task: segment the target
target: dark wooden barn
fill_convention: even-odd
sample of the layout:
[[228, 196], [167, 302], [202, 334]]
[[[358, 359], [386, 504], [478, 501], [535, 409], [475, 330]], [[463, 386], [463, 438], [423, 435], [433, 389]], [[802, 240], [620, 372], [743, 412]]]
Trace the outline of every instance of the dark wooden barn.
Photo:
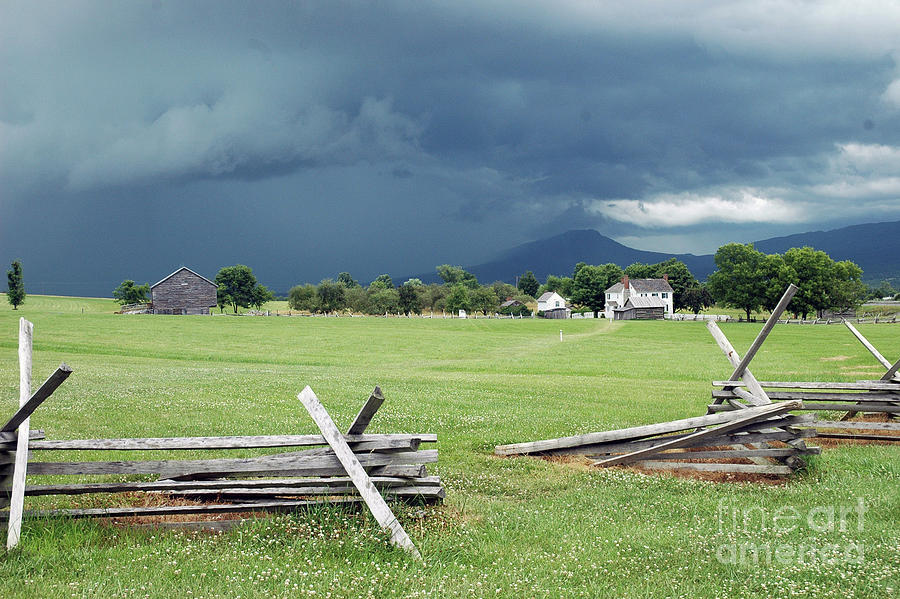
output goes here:
[[654, 297], [630, 297], [624, 306], [613, 308], [614, 320], [649, 319], [664, 319], [666, 308], [664, 302], [658, 298]]
[[210, 308], [217, 306], [217, 285], [212, 281], [185, 267], [182, 267], [158, 282], [151, 286], [151, 305], [153, 314], [210, 314]]

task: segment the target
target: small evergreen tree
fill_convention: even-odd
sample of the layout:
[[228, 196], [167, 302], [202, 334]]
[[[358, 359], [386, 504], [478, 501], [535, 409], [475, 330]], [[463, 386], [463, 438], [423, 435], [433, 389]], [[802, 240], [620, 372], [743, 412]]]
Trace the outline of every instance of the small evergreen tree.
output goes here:
[[23, 304], [26, 295], [25, 291], [21, 262], [17, 260], [11, 263], [11, 270], [7, 271], [8, 287], [7, 300], [13, 307], [15, 311], [19, 305]]

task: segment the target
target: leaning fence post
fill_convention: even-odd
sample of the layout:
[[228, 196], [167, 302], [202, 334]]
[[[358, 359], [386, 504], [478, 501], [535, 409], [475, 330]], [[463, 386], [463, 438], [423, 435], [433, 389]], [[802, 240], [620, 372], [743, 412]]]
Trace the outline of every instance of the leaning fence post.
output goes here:
[[391, 533], [391, 543], [404, 549], [421, 562], [422, 556], [373, 483], [335, 424], [310, 387], [306, 386], [298, 397], [316, 423], [326, 440], [381, 527]]
[[[7, 539], [7, 550], [14, 548], [19, 543], [24, 505], [24, 493], [28, 455], [28, 448], [30, 428], [30, 423], [27, 417], [18, 427], [15, 464], [13, 472], [13, 476]], [[20, 406], [24, 406], [31, 396], [32, 346], [33, 324], [25, 319], [20, 317], [19, 338], [20, 390]]]

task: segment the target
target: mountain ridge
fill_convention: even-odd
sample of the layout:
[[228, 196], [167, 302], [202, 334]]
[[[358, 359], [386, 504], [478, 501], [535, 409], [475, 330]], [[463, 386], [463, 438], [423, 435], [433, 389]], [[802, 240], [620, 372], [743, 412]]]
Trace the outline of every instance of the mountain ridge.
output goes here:
[[[531, 270], [541, 282], [549, 275], [570, 276], [576, 262], [585, 262], [589, 264], [615, 263], [623, 268], [635, 262], [656, 263], [673, 257], [684, 262], [699, 280], [703, 280], [716, 269], [712, 254], [669, 253], [635, 249], [620, 243], [592, 229], [576, 229], [546, 238], [527, 242], [499, 253], [496, 258], [484, 263], [464, 267], [484, 283], [498, 280], [512, 282], [527, 270]], [[868, 282], [887, 281], [900, 284], [900, 220], [849, 226], [825, 231], [814, 231], [764, 239], [753, 243], [755, 248], [766, 253], [783, 253], [793, 247], [809, 246], [827, 252], [835, 261], [852, 260], [864, 270], [863, 279]], [[439, 281], [436, 273], [416, 275], [425, 282]]]

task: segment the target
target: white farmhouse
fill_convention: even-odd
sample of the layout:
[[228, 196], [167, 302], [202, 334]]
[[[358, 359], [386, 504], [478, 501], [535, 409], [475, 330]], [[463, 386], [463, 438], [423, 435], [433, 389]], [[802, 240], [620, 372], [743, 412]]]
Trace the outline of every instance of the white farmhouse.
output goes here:
[[566, 300], [556, 292], [546, 292], [538, 298], [538, 311], [544, 313], [545, 318], [568, 318], [572, 311], [567, 307]]
[[674, 292], [668, 281], [668, 275], [664, 275], [662, 279], [636, 279], [630, 280], [627, 275], [618, 283], [605, 290], [606, 298], [604, 314], [607, 319], [615, 318], [614, 309], [625, 307], [629, 299], [637, 297], [649, 298], [655, 305], [657, 301], [663, 305], [665, 314], [670, 316], [673, 312]]

